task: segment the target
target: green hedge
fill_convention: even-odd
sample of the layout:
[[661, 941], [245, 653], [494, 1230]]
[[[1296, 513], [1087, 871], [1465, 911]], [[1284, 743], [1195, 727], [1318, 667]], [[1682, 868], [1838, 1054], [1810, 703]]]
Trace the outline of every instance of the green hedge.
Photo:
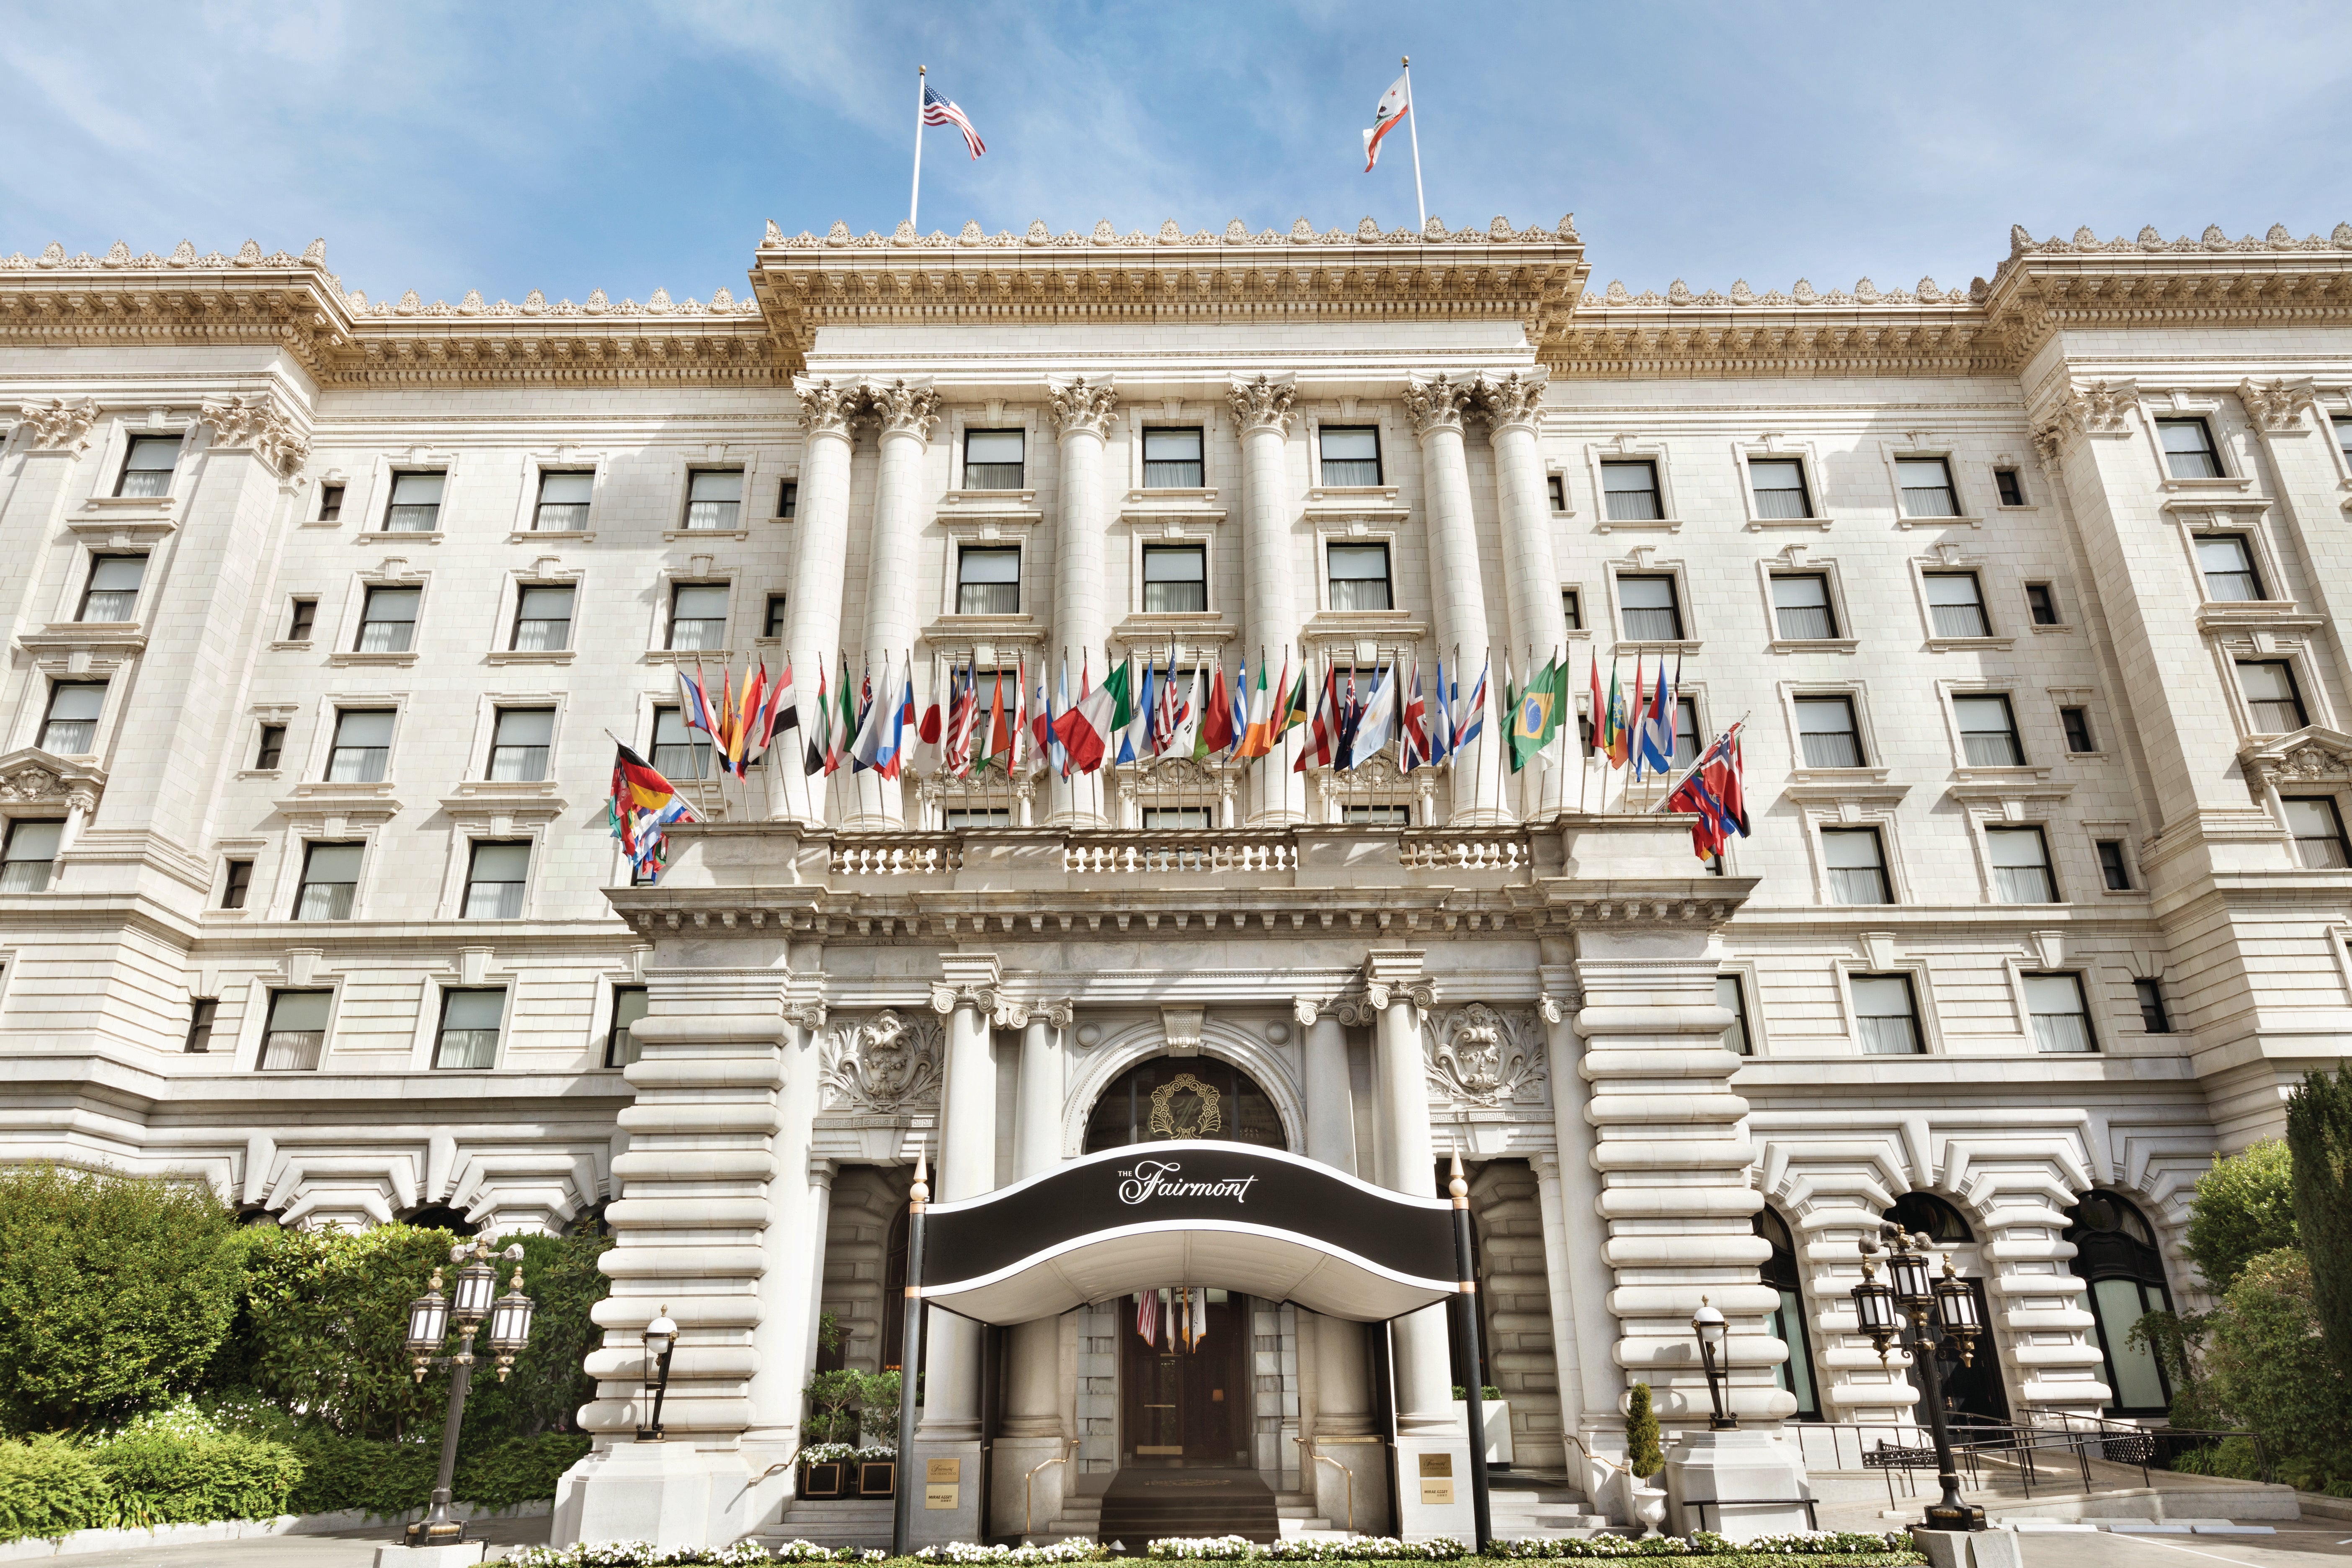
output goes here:
[[[856, 1563], [862, 1568], [938, 1568], [939, 1563], [970, 1563], [975, 1568], [1023, 1568], [1025, 1564], [1086, 1561], [1065, 1547], [1061, 1557], [1045, 1558], [1041, 1552], [1054, 1549], [949, 1548], [924, 1557], [866, 1557], [856, 1548], [827, 1549], [797, 1542], [771, 1554], [747, 1542], [725, 1547], [658, 1548], [645, 1542], [598, 1542], [562, 1548], [543, 1546], [521, 1549], [506, 1559], [509, 1568], [684, 1568], [688, 1565], [723, 1565], [727, 1568], [758, 1568], [766, 1564], [828, 1563]], [[1916, 1550], [1842, 1553], [1752, 1552], [1683, 1553], [1674, 1559], [1693, 1568], [1920, 1568], [1928, 1559]], [[1449, 1561], [1467, 1568], [1499, 1568], [1518, 1559], [1468, 1556], [1425, 1561]], [[1334, 1558], [1324, 1560], [1325, 1568], [1373, 1568], [1397, 1560]], [[1261, 1562], [1265, 1559], [1193, 1559], [1209, 1563]]]
[[[429, 1504], [439, 1461], [439, 1443], [418, 1441], [397, 1443], [346, 1437], [314, 1428], [296, 1431], [288, 1441], [304, 1465], [303, 1482], [294, 1490], [291, 1511], [304, 1513], [360, 1510], [384, 1516]], [[481, 1445], [462, 1441], [454, 1490], [456, 1500], [498, 1510], [555, 1497], [557, 1480], [591, 1446], [585, 1435], [543, 1434], [527, 1437], [497, 1439]]]
[[87, 1521], [105, 1516], [110, 1500], [109, 1487], [89, 1454], [61, 1436], [47, 1436], [22, 1442], [0, 1442], [0, 1542], [33, 1536], [51, 1536], [89, 1526]]

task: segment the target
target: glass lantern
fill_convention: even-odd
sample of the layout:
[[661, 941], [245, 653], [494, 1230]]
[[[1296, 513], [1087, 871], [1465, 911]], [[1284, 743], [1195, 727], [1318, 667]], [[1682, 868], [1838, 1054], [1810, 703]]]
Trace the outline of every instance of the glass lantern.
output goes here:
[[1866, 1259], [1864, 1265], [1864, 1279], [1852, 1289], [1859, 1330], [1869, 1336], [1883, 1364], [1886, 1363], [1890, 1347], [1901, 1331], [1902, 1319], [1895, 1290], [1875, 1278], [1875, 1268]]
[[448, 1305], [442, 1292], [442, 1271], [436, 1269], [427, 1293], [410, 1302], [405, 1346], [415, 1363], [415, 1376], [421, 1382], [425, 1369], [425, 1363], [442, 1350], [448, 1324]]
[[646, 1325], [643, 1338], [645, 1352], [650, 1364], [667, 1353], [673, 1343], [677, 1331], [675, 1322], [667, 1315], [666, 1309]]
[[1926, 1255], [1911, 1249], [1906, 1238], [1898, 1237], [1887, 1261], [1893, 1292], [1906, 1308], [1917, 1309], [1925, 1306], [1931, 1298], [1929, 1260]]
[[1973, 1365], [1973, 1342], [1984, 1327], [1975, 1292], [1959, 1279], [1948, 1260], [1943, 1269], [1944, 1278], [1935, 1286], [1935, 1297], [1939, 1319], [1945, 1331], [1957, 1341], [1963, 1365]]
[[497, 1270], [487, 1259], [486, 1250], [478, 1248], [473, 1257], [457, 1273], [453, 1313], [462, 1326], [477, 1324], [489, 1315], [497, 1289]]
[[509, 1293], [497, 1300], [489, 1316], [489, 1347], [498, 1361], [499, 1381], [505, 1381], [516, 1357], [528, 1346], [535, 1304], [534, 1300], [521, 1291], [523, 1279], [520, 1268], [516, 1268]]
[[1702, 1306], [1695, 1312], [1691, 1321], [1692, 1328], [1711, 1359], [1720, 1357], [1727, 1332], [1727, 1322], [1722, 1313], [1703, 1300]]

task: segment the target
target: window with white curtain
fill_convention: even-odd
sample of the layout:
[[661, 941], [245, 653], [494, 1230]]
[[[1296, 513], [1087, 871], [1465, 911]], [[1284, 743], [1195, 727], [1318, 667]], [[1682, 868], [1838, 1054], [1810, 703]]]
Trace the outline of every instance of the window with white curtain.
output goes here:
[[1777, 574], [1770, 579], [1778, 634], [1782, 640], [1825, 640], [1837, 638], [1839, 633], [1826, 574]]
[[2055, 903], [2054, 881], [2048, 857], [2046, 838], [2040, 826], [2011, 827], [1990, 827], [1986, 831], [1989, 859], [1993, 871], [1998, 901], [2010, 904]]
[[593, 471], [542, 470], [531, 529], [541, 531], [580, 531], [585, 528], [593, 495], [594, 477]]
[[98, 722], [101, 714], [107, 688], [107, 682], [58, 681], [52, 683], [50, 699], [40, 734], [39, 748], [61, 756], [94, 755]]
[[301, 879], [298, 888], [293, 918], [299, 921], [347, 920], [352, 916], [364, 846], [357, 843], [312, 843], [307, 846]]
[[732, 530], [737, 527], [740, 506], [743, 475], [740, 469], [697, 469], [689, 474], [688, 492], [683, 525], [686, 530]]
[[725, 647], [730, 586], [724, 584], [679, 584], [673, 586], [668, 646], [673, 650], [709, 650]]
[[1328, 547], [1328, 587], [1331, 608], [1335, 611], [1386, 611], [1393, 608], [1388, 547], [1384, 544], [1332, 544]]
[[1922, 574], [1935, 636], [1940, 638], [1984, 637], [1990, 634], [1978, 577], [1972, 570]]
[[1612, 460], [1601, 464], [1603, 499], [1607, 517], [1613, 521], [1655, 521], [1664, 518], [1656, 466], [1653, 460]]
[[991, 546], [962, 546], [958, 551], [957, 615], [1019, 615], [1021, 551], [1016, 547]]
[[2352, 851], [2348, 851], [2341, 815], [2336, 800], [2330, 796], [2283, 797], [2282, 804], [2299, 862], [2305, 868], [2336, 869], [2352, 866]]
[[2170, 479], [2211, 479], [2223, 477], [2209, 424], [2203, 417], [2160, 418], [2157, 421]]
[[130, 441], [115, 494], [123, 497], [152, 498], [166, 495], [182, 446], [182, 437], [174, 436], [133, 436]]
[[1960, 516], [1948, 463], [1944, 458], [1897, 458], [1896, 465], [1905, 516], [1916, 518]]
[[438, 530], [446, 471], [394, 473], [382, 531], [427, 532]]
[[482, 1069], [493, 1067], [506, 996], [504, 988], [454, 988], [444, 991], [442, 1013], [433, 1065], [436, 1069]]
[[1910, 976], [1899, 974], [1855, 974], [1851, 982], [1858, 1035], [1864, 1054], [1922, 1054], [1924, 1044]]
[[1628, 641], [1680, 641], [1684, 635], [1675, 580], [1670, 574], [1620, 574], [1617, 578], [1618, 594], [1624, 623], [1624, 635]]
[[1150, 614], [1204, 613], [1207, 609], [1205, 581], [1205, 547], [1196, 544], [1145, 545], [1142, 552], [1144, 612]]
[[283, 990], [271, 992], [258, 1068], [265, 1071], [313, 1070], [319, 1066], [329, 1021], [333, 993], [326, 990]]
[[477, 841], [472, 847], [462, 919], [520, 919], [522, 915], [531, 846], [527, 842]]
[[95, 555], [76, 619], [84, 622], [126, 622], [131, 620], [148, 557], [139, 554]]
[[1852, 768], [1864, 765], [1852, 698], [1842, 694], [1799, 696], [1793, 700], [1804, 763], [1807, 768]]
[[1715, 982], [1716, 1004], [1733, 1014], [1733, 1023], [1725, 1029], [1721, 1037], [1726, 1049], [1743, 1057], [1753, 1054], [1743, 990], [1739, 978], [1735, 974], [1718, 974]]
[[378, 586], [366, 589], [360, 628], [354, 650], [364, 654], [413, 652], [415, 630], [421, 603], [421, 588]]
[[1326, 426], [1319, 428], [1320, 485], [1327, 487], [1373, 487], [1382, 484], [1379, 436], [1377, 426]]
[[1885, 868], [1880, 834], [1875, 827], [1823, 828], [1822, 839], [1832, 900], [1843, 905], [1881, 905], [1893, 903], [1891, 883]]
[[2008, 696], [1999, 693], [1955, 695], [1951, 700], [1960, 733], [1965, 762], [1969, 766], [2021, 766], [2025, 761]]
[[707, 732], [686, 725], [679, 707], [667, 706], [655, 709], [652, 761], [656, 770], [673, 781], [683, 779], [703, 779], [714, 776], [714, 743]]
[[570, 584], [525, 584], [518, 588], [516, 618], [509, 647], [515, 651], [560, 651], [567, 648], [576, 590]]
[[47, 889], [55, 858], [60, 847], [64, 822], [60, 819], [18, 818], [6, 821], [5, 838], [0, 838], [0, 893], [37, 893]]
[[350, 710], [338, 711], [326, 776], [328, 783], [376, 783], [385, 779], [395, 720], [394, 710]]
[[612, 1016], [605, 1062], [607, 1068], [624, 1068], [642, 1058], [642, 1047], [633, 1037], [632, 1027], [646, 1016], [649, 1009], [647, 988], [642, 985], [614, 986]]
[[2096, 1050], [2079, 975], [2072, 973], [2026, 973], [2022, 978], [2036, 1048], [2042, 1053], [2085, 1054]]
[[2265, 597], [2246, 536], [2242, 533], [2198, 535], [2196, 547], [2207, 600], [2221, 602], [2257, 601]]
[[975, 430], [966, 432], [963, 489], [975, 490], [994, 489], [1019, 489], [1024, 488], [1024, 432], [1018, 430]]
[[498, 709], [487, 779], [504, 782], [539, 782], [546, 779], [555, 710], [547, 708]]
[[2281, 734], [2304, 728], [2309, 721], [2290, 663], [2284, 660], [2237, 660], [2236, 665], [2241, 686], [2248, 705], [2250, 721], [2253, 732]]
[[1801, 460], [1754, 458], [1748, 464], [1758, 517], [1764, 520], [1804, 519], [1813, 516]]
[[1200, 427], [1148, 427], [1142, 432], [1143, 483], [1146, 489], [1199, 489], [1204, 485], [1203, 433]]

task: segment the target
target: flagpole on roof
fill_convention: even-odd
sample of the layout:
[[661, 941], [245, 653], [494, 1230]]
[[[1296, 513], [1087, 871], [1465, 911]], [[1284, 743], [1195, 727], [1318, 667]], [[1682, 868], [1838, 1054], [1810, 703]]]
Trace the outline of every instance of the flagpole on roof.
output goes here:
[[919, 193], [919, 180], [924, 116], [924, 92], [927, 66], [919, 65], [917, 128], [909, 216], [909, 229], [916, 228]]
[[1425, 200], [1423, 194], [1417, 138], [1417, 107], [1410, 79], [1410, 56], [1402, 56], [1402, 60], [1406, 85], [1408, 130], [1412, 144], [1415, 172], [1416, 197], [1422, 230], [1426, 230], [1427, 217]]

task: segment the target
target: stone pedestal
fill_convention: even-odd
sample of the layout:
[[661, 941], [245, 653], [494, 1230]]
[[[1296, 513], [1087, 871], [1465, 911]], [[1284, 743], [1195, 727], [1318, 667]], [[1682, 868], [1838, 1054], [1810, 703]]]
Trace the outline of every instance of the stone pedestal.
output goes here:
[[379, 1546], [374, 1556], [375, 1568], [454, 1568], [483, 1563], [486, 1559], [488, 1544], [480, 1541], [459, 1543], [421, 1547], [393, 1544]]
[[900, 1484], [913, 1489], [908, 1544], [910, 1550], [929, 1545], [982, 1542], [982, 1451], [979, 1440], [944, 1441], [917, 1438]]
[[1396, 1442], [1401, 1514], [1396, 1533], [1406, 1541], [1418, 1541], [1444, 1535], [1467, 1543], [1473, 1542], [1475, 1531], [1468, 1440], [1457, 1428], [1454, 1435], [1401, 1436]]
[[1072, 1454], [1072, 1444], [1059, 1436], [1000, 1436], [993, 1444], [991, 1467], [989, 1515], [992, 1537], [1040, 1535], [1059, 1515], [1069, 1489], [1070, 1462], [1053, 1463], [1058, 1457]]
[[1683, 1434], [1667, 1452], [1666, 1473], [1672, 1532], [1684, 1535], [1710, 1529], [1737, 1542], [1761, 1535], [1801, 1531], [1811, 1529], [1802, 1500], [1811, 1494], [1796, 1447], [1760, 1431], [1702, 1429]]
[[699, 1546], [738, 1539], [759, 1523], [751, 1515], [750, 1477], [742, 1455], [732, 1447], [708, 1448], [676, 1438], [659, 1442], [623, 1442], [588, 1454], [561, 1479], [549, 1540], [557, 1545], [584, 1542], [646, 1541], [659, 1546]]
[[1911, 1538], [1928, 1559], [1929, 1568], [2021, 1568], [2021, 1559], [2018, 1534], [2014, 1530], [1997, 1527], [1977, 1531], [1930, 1531], [1914, 1526]]
[[1384, 1447], [1376, 1437], [1326, 1437], [1317, 1439], [1315, 1452], [1331, 1464], [1311, 1461], [1315, 1478], [1302, 1487], [1315, 1497], [1317, 1514], [1336, 1528], [1367, 1535], [1391, 1534]]

